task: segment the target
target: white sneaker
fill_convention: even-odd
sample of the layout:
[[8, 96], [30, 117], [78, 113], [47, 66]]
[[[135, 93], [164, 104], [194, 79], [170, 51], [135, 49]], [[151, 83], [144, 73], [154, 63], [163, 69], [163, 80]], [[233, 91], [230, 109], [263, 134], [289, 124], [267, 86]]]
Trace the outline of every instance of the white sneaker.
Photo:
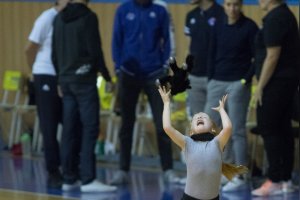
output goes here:
[[117, 187], [116, 186], [112, 186], [104, 184], [96, 180], [92, 181], [92, 182], [88, 184], [83, 185], [82, 184], [80, 188], [81, 192], [112, 192], [117, 190]]
[[179, 178], [174, 171], [175, 170], [170, 169], [168, 171], [167, 169], [164, 173], [163, 171], [163, 178], [165, 182], [170, 183], [179, 183], [180, 178], [179, 180]]
[[65, 191], [69, 191], [74, 190], [78, 188], [78, 190], [81, 185], [81, 182], [78, 180], [72, 184], [65, 184], [65, 182], [62, 186], [62, 190]]
[[229, 181], [223, 174], [221, 177], [221, 184], [222, 186], [226, 185]]
[[252, 191], [251, 194], [254, 196], [266, 196], [281, 195], [282, 193], [282, 184], [280, 183], [275, 183], [270, 180], [266, 180], [260, 187]]
[[246, 180], [238, 178], [239, 177], [235, 177], [225, 185], [222, 187], [222, 191], [225, 192], [237, 191], [238, 190], [244, 189], [247, 184]]
[[285, 193], [290, 193], [295, 191], [296, 190], [296, 186], [294, 185], [293, 184], [291, 180], [287, 181], [283, 181], [282, 184], [282, 192]]

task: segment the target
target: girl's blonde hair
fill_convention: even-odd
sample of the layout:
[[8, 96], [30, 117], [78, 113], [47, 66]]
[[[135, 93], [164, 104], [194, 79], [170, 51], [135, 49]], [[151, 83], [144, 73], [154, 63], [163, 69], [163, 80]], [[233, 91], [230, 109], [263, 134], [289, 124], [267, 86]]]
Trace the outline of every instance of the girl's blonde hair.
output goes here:
[[236, 165], [225, 163], [223, 161], [222, 166], [222, 173], [228, 180], [232, 180], [232, 179], [234, 176], [243, 174], [248, 173], [248, 169], [247, 167], [242, 165], [238, 165], [238, 166]]

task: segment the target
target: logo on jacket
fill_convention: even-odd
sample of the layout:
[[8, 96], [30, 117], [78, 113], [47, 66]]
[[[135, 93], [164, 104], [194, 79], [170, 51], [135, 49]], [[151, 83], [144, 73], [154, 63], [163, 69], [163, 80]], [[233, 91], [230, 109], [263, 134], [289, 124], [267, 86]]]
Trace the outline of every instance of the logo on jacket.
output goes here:
[[216, 18], [214, 17], [212, 17], [208, 19], [208, 23], [210, 26], [214, 26], [216, 22]]
[[152, 11], [152, 12], [149, 13], [149, 17], [152, 18], [156, 18], [156, 13]]
[[195, 18], [191, 18], [190, 20], [190, 24], [195, 24], [196, 23], [196, 19]]
[[45, 84], [42, 86], [42, 90], [45, 91], [50, 91], [50, 89], [49, 85]]
[[135, 14], [133, 13], [127, 13], [126, 18], [126, 19], [131, 21], [135, 19]]
[[91, 65], [89, 64], [85, 64], [81, 66], [76, 70], [75, 74], [78, 75], [82, 75], [88, 73], [91, 69]]

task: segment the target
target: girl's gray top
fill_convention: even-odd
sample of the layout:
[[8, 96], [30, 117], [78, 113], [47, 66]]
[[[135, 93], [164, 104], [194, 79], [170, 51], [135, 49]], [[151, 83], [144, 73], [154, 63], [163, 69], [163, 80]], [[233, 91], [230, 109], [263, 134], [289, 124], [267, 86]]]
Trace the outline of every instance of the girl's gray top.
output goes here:
[[185, 143], [184, 154], [186, 162], [187, 170], [187, 180], [184, 192], [188, 195], [195, 198], [200, 199], [213, 199], [219, 195], [219, 190], [220, 182], [222, 171], [222, 153], [219, 146], [219, 142], [216, 137], [210, 141], [195, 141], [191, 138], [185, 135]]

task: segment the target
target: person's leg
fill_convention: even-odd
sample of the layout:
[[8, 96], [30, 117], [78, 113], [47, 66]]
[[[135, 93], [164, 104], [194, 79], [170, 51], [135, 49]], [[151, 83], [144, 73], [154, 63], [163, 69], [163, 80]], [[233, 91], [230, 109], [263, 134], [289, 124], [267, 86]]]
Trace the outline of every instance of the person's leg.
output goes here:
[[284, 133], [284, 136], [282, 137], [281, 144], [283, 148], [282, 149], [282, 164], [281, 179], [284, 181], [288, 181], [292, 179], [292, 173], [294, 165], [294, 150], [295, 146], [294, 142], [294, 136], [291, 124], [291, 119], [287, 117], [286, 121], [287, 122], [283, 124], [282, 133]]
[[61, 144], [61, 157], [63, 173], [64, 181], [65, 184], [72, 184], [81, 178], [79, 176], [79, 172], [78, 159], [77, 161], [74, 159], [79, 157], [78, 148], [78, 137], [80, 131], [76, 130], [78, 122], [79, 116], [78, 105], [75, 97], [73, 93], [71, 92], [68, 84], [62, 84], [61, 87], [63, 94], [63, 130]]
[[[258, 106], [257, 111], [257, 121], [259, 130], [263, 138], [269, 164], [268, 177], [274, 182], [278, 182], [282, 181], [283, 162], [290, 175], [293, 161], [289, 160], [287, 161], [282, 159], [287, 156], [282, 154], [293, 153], [293, 145], [291, 145], [293, 140], [291, 139], [292, 135], [289, 130], [291, 125], [289, 120], [291, 120], [290, 111], [290, 107], [292, 104], [292, 98], [288, 98], [289, 96], [292, 97], [293, 94], [288, 84], [287, 85], [288, 80], [273, 80], [265, 87], [262, 101], [262, 106]], [[287, 144], [283, 144], [283, 140], [289, 143]], [[288, 135], [286, 135], [286, 131], [289, 131]]]
[[[99, 131], [99, 114], [100, 110], [99, 101], [98, 91], [95, 83], [72, 83], [69, 88], [75, 100], [75, 104], [76, 108], [74, 110], [79, 113], [81, 123], [78, 122], [78, 117], [74, 118], [75, 123], [72, 127], [75, 129], [81, 126], [82, 127], [81, 144], [80, 158], [80, 162], [79, 166], [74, 167], [79, 167], [80, 171], [80, 176], [81, 182], [77, 181], [65, 188], [67, 190], [71, 190], [76, 188], [80, 186], [80, 192], [111, 192], [116, 190], [117, 188], [113, 186], [106, 185], [96, 180], [96, 163], [95, 146]], [[75, 136], [81, 131], [74, 130], [72, 139], [74, 144], [78, 142], [79, 137]], [[78, 146], [75, 146], [73, 150], [72, 148], [73, 154], [69, 156], [74, 159], [78, 155], [73, 156], [75, 152], [77, 155]], [[77, 113], [73, 113], [74, 115]]]
[[[283, 148], [282, 157], [282, 165], [281, 178], [283, 182], [282, 183], [282, 191], [285, 193], [289, 193], [295, 191], [296, 188], [294, 187], [292, 179], [292, 175], [293, 171], [295, 154], [295, 141], [293, 129], [291, 124], [291, 120], [288, 114], [285, 118], [286, 118], [285, 122], [283, 122], [282, 127], [282, 133], [284, 133], [284, 135], [282, 138], [282, 144]], [[292, 106], [290, 107], [294, 109]]]
[[74, 119], [73, 119], [75, 123], [73, 127], [72, 136], [68, 142], [70, 143], [69, 147], [72, 148], [67, 158], [67, 165], [68, 175], [64, 175], [65, 179], [63, 186], [62, 184], [62, 190], [65, 191], [70, 191], [79, 187], [81, 183], [80, 178], [80, 156], [81, 146], [82, 128], [80, 120], [79, 112], [78, 110], [76, 114], [75, 113], [76, 118]]
[[280, 182], [290, 180], [293, 166], [293, 159], [294, 145], [293, 136], [291, 132], [291, 107], [295, 90], [297, 85], [297, 81], [289, 79], [271, 79], [264, 89], [262, 100], [262, 105], [257, 106], [257, 119], [258, 129], [262, 136], [264, 141], [264, 145], [267, 156], [269, 166], [267, 174], [269, 179], [259, 188], [252, 191], [252, 195], [265, 196], [275, 194], [280, 194], [283, 192], [287, 192], [287, 188], [285, 182], [283, 184]]
[[281, 108], [280, 101], [281, 95], [278, 90], [276, 84], [273, 84], [272, 81], [265, 87], [262, 99], [262, 106], [258, 105], [256, 112], [258, 131], [261, 135], [263, 139], [264, 143], [264, 147], [267, 157], [269, 168], [268, 166], [267, 175], [268, 179], [258, 188], [252, 191], [252, 195], [257, 196], [262, 196], [273, 195], [282, 193], [281, 182], [282, 158], [282, 149], [281, 142], [282, 138], [280, 134], [281, 119], [280, 112]]
[[190, 108], [191, 112], [191, 116], [192, 116], [197, 113], [205, 111], [204, 110], [206, 101], [207, 89], [207, 77], [199, 77], [191, 75], [189, 76], [191, 88], [187, 90], [188, 98], [188, 104]]
[[120, 160], [119, 165], [121, 170], [128, 172], [130, 169], [131, 157], [132, 139], [134, 123], [136, 118], [136, 107], [139, 96], [141, 89], [141, 85], [137, 78], [128, 75], [123, 72], [120, 76], [120, 88], [119, 88], [121, 104], [121, 126], [119, 135], [120, 141]]
[[126, 184], [129, 180], [129, 176], [128, 172], [130, 171], [131, 155], [132, 142], [133, 132], [134, 125], [136, 117], [136, 107], [139, 96], [141, 89], [141, 83], [137, 77], [133, 77], [121, 72], [119, 79], [118, 85], [119, 93], [121, 121], [121, 126], [119, 134], [120, 144], [120, 153], [119, 168], [120, 170], [116, 172], [110, 181], [110, 185], [115, 185]]
[[47, 75], [34, 75], [34, 86], [38, 117], [39, 115], [39, 121], [40, 127], [43, 137], [44, 156], [47, 172], [48, 172], [47, 185], [50, 188], [60, 188], [62, 184], [62, 176], [59, 168], [61, 163], [60, 160], [60, 152], [59, 143], [57, 139], [57, 131], [58, 125], [62, 120], [62, 103], [61, 99], [58, 95], [57, 88], [57, 80], [55, 76]]
[[162, 170], [165, 171], [173, 168], [172, 148], [172, 144], [170, 139], [168, 135], [164, 132], [162, 122], [163, 103], [159, 94], [157, 86], [155, 84], [155, 80], [152, 79], [147, 81], [144, 88], [145, 92], [147, 95], [151, 108], [157, 136], [158, 149], [159, 151]]
[[248, 166], [247, 146], [246, 123], [249, 102], [250, 100], [250, 86], [246, 86], [240, 83], [240, 81], [234, 81], [229, 85], [228, 90], [227, 108], [229, 117], [231, 119], [233, 127], [232, 136], [233, 149], [235, 164], [237, 165], [241, 165]]
[[71, 88], [72, 92], [75, 96], [79, 111], [82, 128], [80, 163], [80, 173], [82, 184], [87, 184], [93, 181], [96, 177], [96, 169], [95, 146], [97, 138], [99, 131], [99, 99], [97, 90], [96, 85], [87, 83], [80, 83], [76, 84], [72, 84], [70, 88]]
[[[204, 112], [208, 114], [213, 121], [220, 127], [222, 126], [220, 117], [217, 111], [212, 110], [212, 108], [218, 106], [219, 104], [219, 100], [228, 92], [227, 89], [229, 83], [223, 81], [211, 80], [208, 82], [207, 89], [207, 98]], [[227, 144], [224, 150], [223, 157], [224, 162], [230, 163], [234, 163], [234, 159], [232, 147], [232, 140], [230, 139]]]
[[[227, 104], [227, 109], [228, 115], [232, 122], [232, 127], [233, 127], [231, 139], [229, 145], [224, 149], [230, 148], [231, 151], [226, 151], [223, 153], [229, 157], [233, 157], [234, 161], [234, 164], [248, 166], [247, 144], [246, 125], [246, 120], [248, 108], [250, 97], [250, 86], [241, 85], [240, 81], [233, 81], [228, 83], [226, 91], [228, 95]], [[236, 176], [222, 188], [222, 191], [225, 192], [240, 190], [246, 186], [247, 181], [245, 176]]]
[[59, 145], [57, 139], [57, 131], [58, 125], [61, 121], [62, 117], [62, 104], [61, 99], [58, 95], [57, 90], [57, 86], [56, 77], [48, 75], [34, 75], [34, 83], [36, 98], [37, 109], [39, 118], [40, 128], [43, 136], [44, 154], [46, 166], [47, 170], [50, 174], [59, 172], [60, 160], [60, 156]]
[[210, 80], [207, 85], [207, 94], [206, 103], [205, 105], [204, 112], [208, 114], [213, 121], [219, 126], [221, 125], [221, 120], [219, 114], [215, 111], [211, 109], [219, 105], [219, 101], [226, 92], [227, 85], [225, 85], [226, 82], [214, 80]]
[[[295, 99], [291, 98], [282, 98], [283, 102], [282, 105], [286, 108], [283, 110], [282, 117], [282, 132], [281, 130], [282, 135], [281, 146], [283, 147], [282, 156], [282, 169], [281, 178], [284, 182], [285, 181], [291, 180], [292, 176], [292, 173], [294, 165], [294, 151], [295, 146], [294, 135], [292, 127], [292, 121], [293, 113], [294, 109], [297, 109], [293, 103]], [[283, 94], [282, 97], [286, 97], [294, 95], [297, 89], [297, 82], [292, 80], [290, 80], [285, 83], [281, 83], [285, 85], [285, 89]]]

